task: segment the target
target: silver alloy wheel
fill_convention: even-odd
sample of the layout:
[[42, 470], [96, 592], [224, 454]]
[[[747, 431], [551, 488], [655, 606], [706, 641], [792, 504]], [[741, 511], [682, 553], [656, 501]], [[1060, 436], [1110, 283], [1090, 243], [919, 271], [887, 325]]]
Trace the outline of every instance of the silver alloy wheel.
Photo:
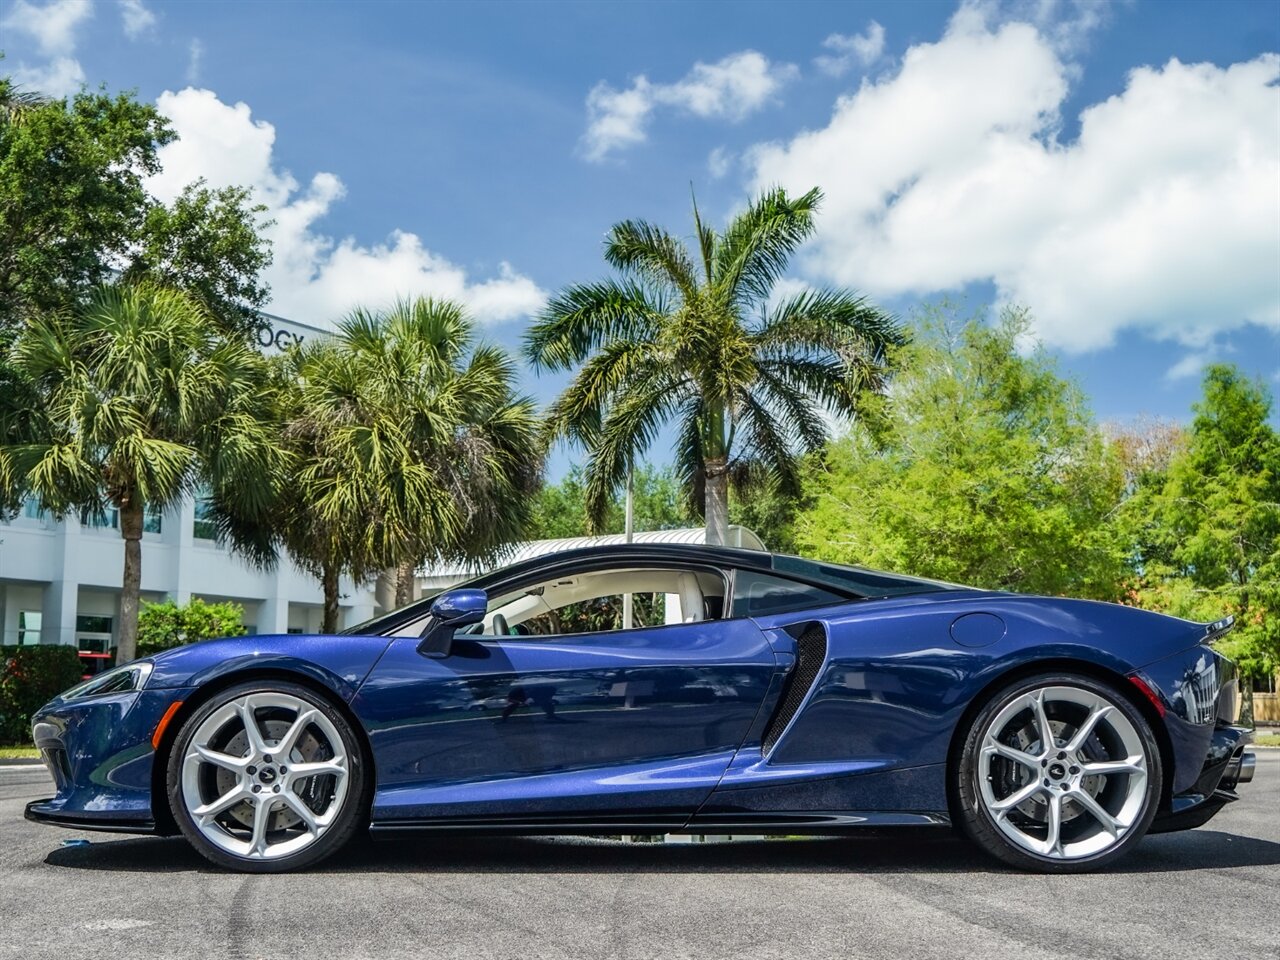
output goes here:
[[255, 692], [238, 697], [218, 707], [202, 722], [190, 741], [182, 763], [182, 799], [193, 823], [209, 841], [230, 854], [251, 859], [275, 859], [288, 856], [312, 844], [329, 829], [341, 812], [348, 793], [348, 757], [341, 737], [331, 720], [312, 704], [293, 695], [277, 692]]
[[997, 828], [1016, 845], [1034, 854], [1058, 860], [1070, 860], [1097, 855], [1119, 843], [1142, 818], [1147, 795], [1147, 757], [1140, 734], [1124, 712], [1104, 696], [1076, 686], [1054, 685], [1028, 691], [1002, 708], [982, 734], [977, 774], [981, 797]]

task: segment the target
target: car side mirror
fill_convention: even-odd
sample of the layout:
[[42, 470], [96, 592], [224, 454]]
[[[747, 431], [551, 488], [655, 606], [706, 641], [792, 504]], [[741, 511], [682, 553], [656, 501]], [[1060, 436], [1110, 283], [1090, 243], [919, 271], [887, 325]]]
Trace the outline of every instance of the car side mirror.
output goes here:
[[487, 611], [488, 601], [487, 593], [480, 589], [465, 588], [445, 592], [436, 597], [429, 610], [429, 618], [422, 634], [422, 641], [418, 648], [420, 654], [433, 657], [446, 657], [450, 653], [454, 634], [459, 628], [482, 621]]

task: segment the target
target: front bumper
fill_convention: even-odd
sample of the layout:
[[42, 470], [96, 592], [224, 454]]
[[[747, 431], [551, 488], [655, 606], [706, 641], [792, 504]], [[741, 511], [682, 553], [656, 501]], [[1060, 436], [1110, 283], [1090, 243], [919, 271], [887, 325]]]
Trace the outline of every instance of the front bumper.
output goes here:
[[31, 802], [26, 805], [24, 815], [27, 820], [44, 824], [79, 830], [114, 832], [134, 834], [152, 834], [156, 832], [154, 820], [148, 819], [128, 819], [122, 818], [104, 819], [81, 815], [69, 815], [61, 812], [56, 797]]
[[158, 783], [151, 737], [170, 703], [184, 699], [184, 689], [143, 690], [82, 699], [56, 700], [40, 710], [33, 719], [33, 739], [54, 782], [56, 795], [27, 804], [25, 815], [28, 820], [74, 829], [134, 833], [157, 833], [152, 798], [163, 785]]

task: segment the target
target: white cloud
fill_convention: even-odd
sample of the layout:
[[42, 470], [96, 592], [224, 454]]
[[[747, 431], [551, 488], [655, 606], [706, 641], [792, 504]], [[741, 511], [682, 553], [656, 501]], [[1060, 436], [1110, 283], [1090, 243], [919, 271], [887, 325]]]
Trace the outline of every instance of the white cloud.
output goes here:
[[144, 5], [143, 0], [119, 0], [120, 11], [125, 35], [130, 39], [138, 39], [156, 26], [156, 15]]
[[21, 58], [9, 70], [15, 83], [28, 90], [55, 97], [67, 96], [76, 92], [85, 81], [85, 74], [74, 54], [79, 27], [93, 14], [91, 0], [57, 0], [41, 5], [24, 0], [16, 0], [0, 20], [2, 31], [25, 36], [34, 42], [35, 50], [46, 59], [34, 65]]
[[832, 55], [822, 55], [814, 59], [821, 71], [833, 76], [841, 76], [854, 66], [866, 68], [879, 61], [883, 54], [885, 45], [885, 30], [877, 21], [871, 20], [864, 33], [848, 36], [836, 33], [829, 35], [823, 43], [823, 47], [831, 51]]
[[335, 173], [317, 172], [305, 187], [277, 165], [273, 156], [276, 129], [266, 121], [254, 120], [246, 103], [225, 104], [211, 91], [188, 88], [178, 92], [164, 92], [157, 101], [160, 111], [171, 119], [180, 139], [160, 149], [163, 172], [151, 180], [148, 186], [159, 199], [170, 200], [189, 182], [203, 176], [212, 186], [249, 185], [276, 222], [267, 232], [274, 244], [274, 262], [264, 275], [272, 288], [271, 311], [311, 324], [332, 321], [358, 303], [377, 305], [399, 296], [426, 294], [459, 299], [483, 322], [514, 320], [539, 309], [547, 296], [534, 282], [503, 262], [494, 277], [476, 281], [466, 270], [426, 248], [417, 234], [394, 229], [385, 242], [366, 247], [350, 237], [334, 240], [316, 227], [346, 192]]
[[37, 92], [52, 97], [64, 97], [76, 93], [86, 81], [85, 74], [78, 60], [70, 57], [59, 57], [40, 66], [29, 67], [21, 63], [12, 70], [12, 78], [16, 84], [26, 90]]
[[1207, 354], [1194, 352], [1186, 355], [1167, 370], [1165, 374], [1166, 381], [1174, 381], [1186, 379], [1198, 376], [1203, 369], [1212, 361], [1213, 357]]
[[1079, 139], [1065, 145], [1056, 136], [1072, 73], [1057, 41], [1030, 23], [1005, 22], [997, 26], [975, 5], [958, 11], [941, 41], [911, 46], [897, 71], [838, 100], [828, 126], [783, 143], [758, 146], [752, 154], [755, 188], [777, 183], [799, 191], [819, 184], [828, 195], [818, 233], [804, 266], [811, 274], [883, 297], [949, 290], [974, 281], [994, 281], [1001, 299], [1026, 304], [1035, 313], [1038, 335], [1049, 344], [1076, 351], [1105, 346], [1122, 327], [1192, 343], [1250, 322], [1280, 330], [1280, 56], [1273, 54], [1225, 67], [1177, 62], [1132, 70], [1121, 93], [1082, 111]]
[[702, 118], [716, 118], [738, 121], [772, 102], [781, 88], [799, 74], [793, 64], [775, 64], [756, 51], [748, 50], [729, 55], [713, 64], [699, 62], [679, 81], [668, 84], [653, 84], [643, 74], [633, 79], [630, 87], [619, 90], [602, 81], [590, 91], [587, 100], [588, 125], [581, 144], [586, 159], [601, 161], [612, 152], [645, 141], [649, 119], [656, 108], [667, 107]]
[[195, 84], [199, 82], [205, 49], [201, 39], [194, 38], [189, 42], [188, 55], [188, 62], [185, 74], [188, 84]]
[[[1107, 23], [1116, 4], [1114, 0], [963, 0], [961, 11], [971, 11], [974, 16], [992, 22], [1022, 21], [1033, 24], [1047, 41], [1061, 54], [1068, 56], [1080, 53], [1087, 47], [1093, 33]], [[1127, 4], [1133, 0], [1121, 0]]]
[[721, 179], [730, 171], [733, 161], [733, 155], [723, 147], [715, 147], [708, 156], [708, 171], [713, 179]]
[[57, 0], [41, 5], [24, 0], [16, 0], [0, 22], [0, 26], [28, 36], [34, 40], [40, 53], [49, 58], [67, 57], [74, 52], [77, 31], [81, 24], [92, 15], [93, 10], [91, 0]]

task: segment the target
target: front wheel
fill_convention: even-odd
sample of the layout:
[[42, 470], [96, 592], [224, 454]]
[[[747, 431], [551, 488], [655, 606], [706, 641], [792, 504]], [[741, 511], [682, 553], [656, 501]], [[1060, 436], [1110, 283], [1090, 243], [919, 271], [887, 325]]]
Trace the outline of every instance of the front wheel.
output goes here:
[[976, 716], [966, 739], [957, 772], [960, 821], [965, 833], [987, 852], [1014, 866], [1040, 872], [1080, 872], [1100, 868], [1120, 857], [1146, 834], [1159, 802], [1162, 784], [1161, 758], [1152, 730], [1137, 708], [1113, 688], [1087, 677], [1065, 673], [1027, 678], [996, 694]]
[[196, 710], [179, 731], [169, 760], [167, 784], [172, 813], [183, 834], [201, 854], [220, 866], [247, 872], [281, 872], [312, 865], [343, 847], [360, 824], [365, 800], [365, 773], [360, 741], [343, 715], [332, 704], [306, 687], [279, 680], [244, 683], [222, 692]]

